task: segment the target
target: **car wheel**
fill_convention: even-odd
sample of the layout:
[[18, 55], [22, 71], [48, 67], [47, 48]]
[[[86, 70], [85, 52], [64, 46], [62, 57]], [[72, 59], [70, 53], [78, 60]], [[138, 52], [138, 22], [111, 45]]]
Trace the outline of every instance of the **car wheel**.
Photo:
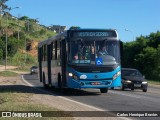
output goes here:
[[100, 92], [103, 93], [107, 93], [108, 92], [108, 88], [100, 88]]
[[143, 92], [147, 92], [147, 89], [143, 89]]
[[123, 92], [125, 88], [122, 84], [121, 89]]
[[132, 87], [131, 89], [133, 92], [134, 88], [134, 87]]

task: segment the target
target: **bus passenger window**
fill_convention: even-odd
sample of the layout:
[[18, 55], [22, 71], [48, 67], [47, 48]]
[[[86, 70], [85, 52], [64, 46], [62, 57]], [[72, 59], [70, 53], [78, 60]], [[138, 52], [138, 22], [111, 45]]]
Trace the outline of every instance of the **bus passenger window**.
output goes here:
[[57, 60], [57, 40], [55, 43], [55, 60]]
[[52, 51], [52, 60], [55, 60], [55, 44], [53, 42], [52, 46], [53, 44]]
[[44, 48], [44, 61], [48, 60], [47, 59], [47, 45], [45, 45]]
[[61, 43], [57, 42], [57, 59], [60, 59], [60, 44]]

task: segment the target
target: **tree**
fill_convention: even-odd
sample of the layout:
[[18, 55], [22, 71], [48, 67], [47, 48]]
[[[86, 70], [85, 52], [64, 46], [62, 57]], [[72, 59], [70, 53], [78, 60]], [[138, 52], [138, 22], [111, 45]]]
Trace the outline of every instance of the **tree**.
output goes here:
[[136, 63], [139, 70], [143, 72], [144, 75], [145, 73], [146, 78], [150, 79], [154, 79], [158, 78], [158, 73], [157, 69], [158, 71], [159, 62], [157, 49], [156, 49], [152, 47], [148, 47], [144, 48], [142, 52], [136, 56]]
[[122, 66], [125, 67], [137, 68], [138, 69], [144, 74], [146, 75], [146, 78], [154, 80], [156, 80], [160, 79], [160, 44], [160, 32], [158, 31], [155, 33], [151, 33], [150, 35], [146, 36], [142, 36], [138, 37], [136, 41], [124, 43], [123, 46], [124, 50], [122, 62]]
[[0, 61], [3, 57], [3, 51], [4, 50], [0, 49]]
[[160, 43], [160, 32], [158, 30], [156, 33], [152, 33], [147, 37], [150, 39], [148, 43], [149, 46], [152, 47], [157, 48]]
[[3, 59], [3, 57], [5, 53], [2, 51], [5, 51], [5, 45], [4, 41], [0, 38], [0, 59]]
[[9, 0], [0, 0], [0, 10], [1, 8], [0, 12], [5, 11], [3, 10], [8, 9], [8, 7], [5, 3]]
[[17, 51], [20, 46], [20, 42], [22, 41], [17, 41], [17, 39], [13, 37], [10, 37], [8, 41], [8, 48], [7, 46], [8, 50], [8, 56], [12, 56], [10, 57], [14, 56], [14, 55]]
[[19, 20], [24, 20], [24, 21], [29, 19], [29, 17], [25, 16], [21, 17], [20, 16]]

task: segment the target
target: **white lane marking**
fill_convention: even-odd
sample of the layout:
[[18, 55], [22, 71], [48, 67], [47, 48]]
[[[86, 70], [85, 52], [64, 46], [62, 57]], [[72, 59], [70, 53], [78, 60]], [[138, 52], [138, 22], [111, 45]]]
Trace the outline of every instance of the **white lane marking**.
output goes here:
[[22, 75], [22, 80], [28, 85], [33, 87], [35, 86], [31, 84], [24, 79], [24, 75]]
[[[89, 105], [76, 101], [73, 100], [62, 96], [56, 96], [58, 97], [68, 101], [76, 103], [80, 105], [85, 106], [98, 111], [110, 111], [106, 109], [106, 110], [99, 108]], [[34, 87], [34, 85], [30, 83], [25, 80], [23, 75], [22, 74], [22, 79], [25, 83], [34, 88], [38, 90], [44, 92], [48, 92], [46, 91], [38, 88], [37, 89], [35, 85]], [[117, 118], [125, 120], [132, 120], [132, 119], [124, 117], [117, 117]], [[111, 114], [112, 114], [112, 113], [111, 112]]]

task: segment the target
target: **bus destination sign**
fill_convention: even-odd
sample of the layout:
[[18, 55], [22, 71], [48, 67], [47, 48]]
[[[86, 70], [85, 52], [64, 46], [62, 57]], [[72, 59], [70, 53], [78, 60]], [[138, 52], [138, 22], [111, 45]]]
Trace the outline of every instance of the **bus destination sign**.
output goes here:
[[72, 37], [116, 37], [116, 33], [112, 31], [103, 31], [101, 32], [74, 32], [72, 35]]

